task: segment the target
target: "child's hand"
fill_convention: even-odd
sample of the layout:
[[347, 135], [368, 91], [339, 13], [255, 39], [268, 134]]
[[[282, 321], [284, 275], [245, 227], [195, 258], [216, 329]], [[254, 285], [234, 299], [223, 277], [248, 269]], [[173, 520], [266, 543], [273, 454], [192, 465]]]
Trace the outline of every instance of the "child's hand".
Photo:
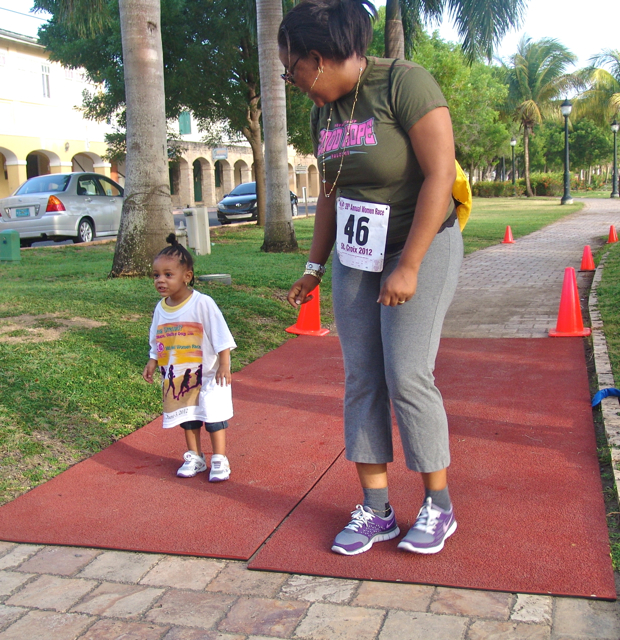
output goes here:
[[153, 383], [153, 376], [155, 371], [157, 367], [157, 360], [153, 359], [149, 359], [149, 360], [143, 371], [142, 376], [147, 383]]
[[227, 386], [231, 384], [232, 378], [230, 367], [228, 364], [220, 364], [216, 372], [215, 377], [216, 383], [221, 386]]

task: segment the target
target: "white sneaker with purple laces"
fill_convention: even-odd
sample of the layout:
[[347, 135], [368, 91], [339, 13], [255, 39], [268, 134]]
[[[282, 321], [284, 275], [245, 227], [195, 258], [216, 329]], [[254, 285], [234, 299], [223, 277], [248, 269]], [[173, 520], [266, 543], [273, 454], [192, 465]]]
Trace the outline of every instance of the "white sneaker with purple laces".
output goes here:
[[420, 510], [415, 523], [398, 545], [398, 548], [414, 553], [433, 554], [442, 550], [446, 539], [454, 533], [457, 527], [457, 523], [454, 516], [453, 507], [449, 511], [445, 511], [432, 503], [432, 499], [428, 497]]
[[193, 477], [199, 473], [203, 472], [207, 469], [206, 463], [204, 458], [204, 454], [199, 455], [192, 451], [187, 451], [184, 455], [184, 463], [177, 471], [177, 476], [186, 478]]
[[390, 515], [385, 518], [378, 516], [368, 507], [357, 505], [353, 512], [351, 522], [336, 536], [331, 550], [336, 553], [346, 555], [353, 555], [365, 552], [376, 542], [385, 541], [392, 539], [399, 535], [400, 531], [396, 523], [393, 508]]

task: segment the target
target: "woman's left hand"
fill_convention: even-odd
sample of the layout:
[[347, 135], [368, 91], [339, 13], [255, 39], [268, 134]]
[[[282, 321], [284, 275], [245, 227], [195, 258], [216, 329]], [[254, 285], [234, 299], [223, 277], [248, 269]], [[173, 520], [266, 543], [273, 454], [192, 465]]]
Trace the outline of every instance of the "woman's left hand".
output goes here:
[[403, 304], [413, 297], [416, 291], [417, 285], [417, 271], [400, 266], [399, 265], [385, 281], [381, 289], [377, 302], [387, 306], [395, 306]]

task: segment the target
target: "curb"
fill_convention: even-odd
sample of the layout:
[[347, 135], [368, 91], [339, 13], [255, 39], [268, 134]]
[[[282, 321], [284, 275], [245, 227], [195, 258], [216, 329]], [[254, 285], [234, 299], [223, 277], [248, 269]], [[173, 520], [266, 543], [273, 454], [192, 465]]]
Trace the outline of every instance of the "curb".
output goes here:
[[[603, 322], [598, 307], [597, 289], [602, 277], [603, 269], [607, 254], [603, 254], [595, 273], [591, 287], [588, 303], [591, 322], [594, 359], [599, 390], [615, 386], [603, 326]], [[601, 403], [602, 417], [612, 462], [612, 468], [617, 489], [620, 490], [620, 412], [617, 397], [609, 397], [603, 399]]]

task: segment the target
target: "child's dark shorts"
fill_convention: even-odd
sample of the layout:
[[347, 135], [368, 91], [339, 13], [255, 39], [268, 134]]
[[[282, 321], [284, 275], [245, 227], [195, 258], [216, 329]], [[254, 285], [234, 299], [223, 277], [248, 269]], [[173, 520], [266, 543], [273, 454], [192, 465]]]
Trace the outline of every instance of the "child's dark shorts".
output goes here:
[[204, 425], [207, 432], [212, 433], [216, 432], [220, 430], [228, 428], [228, 422], [224, 421], [212, 423], [204, 422], [197, 420], [185, 422], [180, 424], [181, 428], [187, 430], [191, 430], [200, 429], [204, 423]]

